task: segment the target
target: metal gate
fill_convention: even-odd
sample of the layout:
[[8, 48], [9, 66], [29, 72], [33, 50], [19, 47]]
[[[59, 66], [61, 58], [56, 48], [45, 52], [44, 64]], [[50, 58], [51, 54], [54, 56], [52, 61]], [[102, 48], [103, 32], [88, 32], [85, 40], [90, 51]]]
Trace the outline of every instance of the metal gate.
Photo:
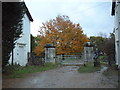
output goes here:
[[56, 59], [57, 57], [57, 62], [65, 65], [74, 65], [83, 64], [84, 60], [83, 62], [83, 55], [57, 55]]

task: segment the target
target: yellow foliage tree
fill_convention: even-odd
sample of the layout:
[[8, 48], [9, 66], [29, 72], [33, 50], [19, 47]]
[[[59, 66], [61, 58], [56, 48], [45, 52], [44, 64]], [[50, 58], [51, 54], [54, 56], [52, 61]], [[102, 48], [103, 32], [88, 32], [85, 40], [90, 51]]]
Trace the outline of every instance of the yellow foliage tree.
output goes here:
[[38, 46], [36, 47], [34, 51], [35, 51], [37, 55], [39, 55], [44, 52], [44, 47], [47, 43], [51, 43], [55, 45], [57, 54], [64, 54], [79, 53], [83, 51], [83, 46], [85, 42], [89, 41], [86, 35], [82, 33], [84, 32], [83, 31], [80, 25], [81, 24], [75, 24], [70, 21], [69, 17], [64, 15], [63, 16], [59, 16], [59, 15], [55, 18], [57, 19], [50, 20], [42, 24], [44, 25], [41, 27], [40, 34], [41, 41], [40, 41]]

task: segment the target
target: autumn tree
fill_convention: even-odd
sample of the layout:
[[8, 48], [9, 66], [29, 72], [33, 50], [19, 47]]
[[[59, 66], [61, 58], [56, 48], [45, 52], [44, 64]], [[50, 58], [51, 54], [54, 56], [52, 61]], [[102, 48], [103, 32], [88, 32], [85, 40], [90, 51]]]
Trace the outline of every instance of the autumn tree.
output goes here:
[[80, 24], [74, 24], [74, 23], [70, 21], [69, 17], [64, 15], [62, 16], [58, 15], [55, 19], [50, 20], [44, 23], [43, 22], [42, 28], [41, 26], [39, 33], [40, 31], [40, 35], [41, 41], [40, 40], [39, 44], [35, 49], [35, 53], [36, 51], [37, 55], [40, 55], [43, 51], [44, 53], [44, 48], [45, 44], [50, 43], [54, 44], [55, 45], [57, 54], [68, 54], [79, 53], [83, 51], [83, 47], [84, 43], [88, 41], [87, 36], [84, 34], [83, 33], [82, 26], [81, 28]]

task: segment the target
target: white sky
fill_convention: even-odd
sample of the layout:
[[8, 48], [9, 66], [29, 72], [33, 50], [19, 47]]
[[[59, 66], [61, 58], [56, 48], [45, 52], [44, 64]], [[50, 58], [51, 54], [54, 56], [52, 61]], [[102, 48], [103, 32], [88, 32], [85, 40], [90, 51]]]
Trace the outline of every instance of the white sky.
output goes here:
[[[111, 15], [111, 0], [103, 0], [103, 2], [99, 2], [102, 0], [23, 0], [25, 1], [28, 8], [34, 20], [35, 21], [31, 23], [31, 32], [33, 36], [35, 36], [39, 35], [38, 30], [40, 30], [40, 28], [39, 28], [42, 24], [40, 23], [45, 22], [50, 19], [56, 18], [57, 15], [65, 15], [69, 16], [70, 20], [74, 23], [80, 23], [80, 24], [83, 29], [84, 34], [87, 34], [87, 36], [94, 36], [98, 35], [99, 32], [106, 33], [108, 36], [109, 34], [109, 33], [113, 32], [114, 21], [114, 17], [112, 16]], [[109, 2], [104, 2], [107, 1]]]

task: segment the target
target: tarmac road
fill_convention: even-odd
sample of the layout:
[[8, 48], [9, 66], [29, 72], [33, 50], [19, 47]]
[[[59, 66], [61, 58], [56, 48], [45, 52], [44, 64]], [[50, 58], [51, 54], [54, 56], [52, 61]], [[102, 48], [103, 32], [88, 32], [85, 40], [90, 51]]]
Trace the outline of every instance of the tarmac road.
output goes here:
[[99, 72], [91, 73], [78, 73], [77, 70], [79, 67], [80, 66], [62, 66], [64, 67], [59, 67], [59, 68], [47, 71], [34, 73], [35, 74], [30, 74], [24, 77], [25, 78], [8, 79], [4, 79], [3, 82], [3, 88], [115, 88], [117, 84], [116, 78], [114, 81], [114, 78], [109, 79], [102, 75], [103, 74]]

